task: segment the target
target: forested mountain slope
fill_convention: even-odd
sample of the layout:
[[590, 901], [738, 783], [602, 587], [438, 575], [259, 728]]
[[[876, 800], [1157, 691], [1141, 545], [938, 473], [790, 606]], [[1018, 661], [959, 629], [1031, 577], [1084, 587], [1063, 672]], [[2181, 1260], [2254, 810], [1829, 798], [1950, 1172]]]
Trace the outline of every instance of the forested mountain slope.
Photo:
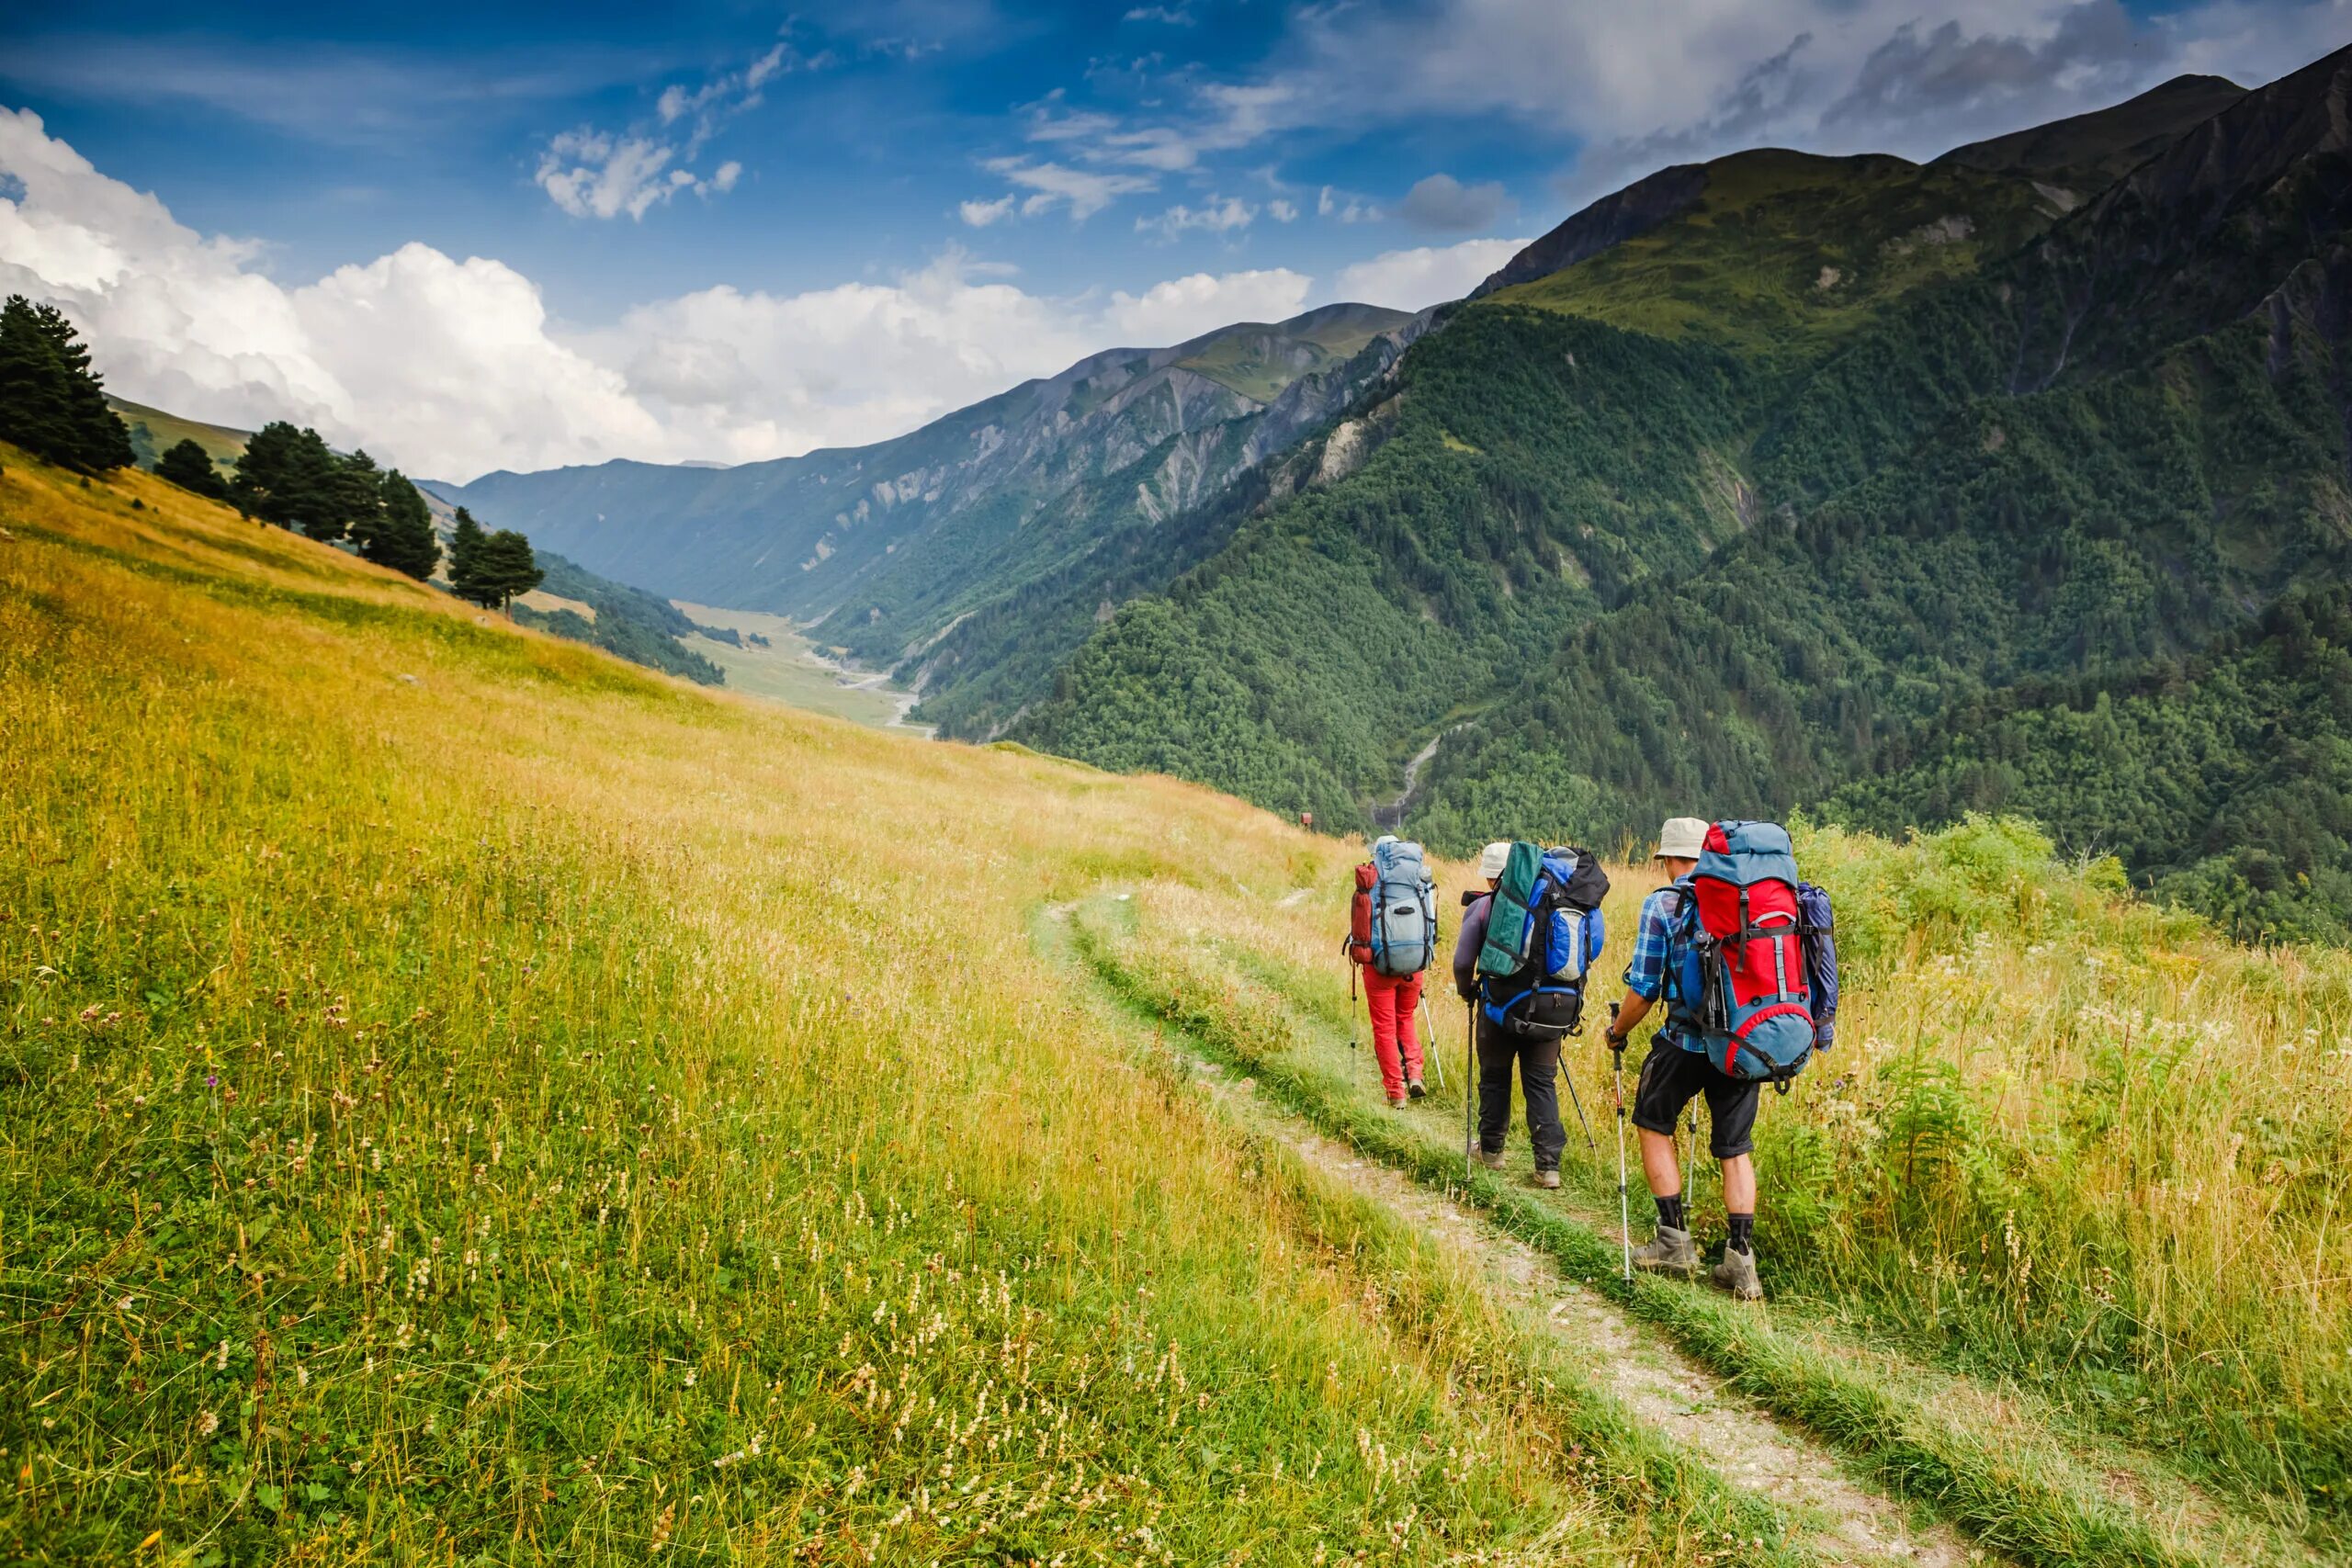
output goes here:
[[493, 525], [521, 528], [594, 570], [694, 602], [831, 619], [821, 636], [865, 657], [892, 660], [997, 594], [1062, 567], [1124, 526], [1151, 526], [1215, 495], [1238, 474], [1320, 423], [1389, 365], [1420, 328], [1419, 318], [1368, 306], [1339, 303], [1274, 324], [1241, 323], [1169, 348], [1108, 350], [884, 443], [722, 469], [622, 462], [530, 474], [492, 473], [466, 485], [435, 487]]
[[[1443, 731], [1406, 823], [1453, 849], [1504, 830], [1611, 839], [1647, 831], [1662, 811], [1775, 812], [1836, 796], [1881, 821], [1933, 820], [1964, 805], [1932, 751], [1950, 715], [1994, 694], [2093, 681], [2134, 689], [2206, 651], [2226, 665], [2253, 619], [2288, 592], [2340, 580], [2352, 555], [2345, 379], [2347, 62], [2341, 54], [2242, 97], [2188, 85], [2111, 110], [2158, 153], [2099, 192], [2060, 185], [2052, 173], [1760, 152], [1717, 162], [1690, 205], [1623, 243], [1470, 303], [1412, 350], [1359, 430], [1382, 441], [1360, 467], [1324, 461], [1301, 493], [1243, 520], [1219, 556], [1103, 625], [1017, 735], [1111, 766], [1167, 768], [1339, 824], [1394, 793], [1402, 760]], [[2310, 826], [2344, 801], [2318, 761], [2297, 773], [2296, 808], [2221, 815], [2214, 787], [2174, 791], [2164, 821], [2109, 826], [2067, 816], [2098, 792], [2027, 798], [2068, 841], [2132, 844], [2134, 873], [2191, 879], [2211, 908], [2254, 908], [2234, 878], [2257, 873], [2305, 891], [2250, 919], [2253, 929], [2342, 929], [2321, 887], [2346, 866], [2343, 837]], [[2278, 700], [2280, 739], [2317, 745], [2319, 713]], [[2117, 137], [2080, 122], [2050, 141], [2097, 152]], [[1349, 428], [1288, 464], [1302, 473]], [[2167, 103], [2189, 122], [2151, 126]]]

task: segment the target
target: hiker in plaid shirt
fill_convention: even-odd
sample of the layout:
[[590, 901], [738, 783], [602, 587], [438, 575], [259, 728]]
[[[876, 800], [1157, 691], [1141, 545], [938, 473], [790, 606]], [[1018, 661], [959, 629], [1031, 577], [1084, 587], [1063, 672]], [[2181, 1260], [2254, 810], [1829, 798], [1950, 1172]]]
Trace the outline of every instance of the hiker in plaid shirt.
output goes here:
[[[1658, 1212], [1657, 1237], [1631, 1253], [1634, 1265], [1647, 1270], [1695, 1278], [1701, 1259], [1689, 1228], [1674, 1133], [1676, 1121], [1690, 1100], [1703, 1094], [1709, 1107], [1711, 1151], [1721, 1166], [1729, 1233], [1723, 1262], [1711, 1270], [1713, 1281], [1744, 1301], [1762, 1297], [1752, 1250], [1756, 1190], [1752, 1156], [1754, 1122], [1760, 1100], [1760, 1081], [1735, 1079], [1717, 1069], [1706, 1056], [1697, 1032], [1685, 1027], [1684, 998], [1668, 995], [1668, 1018], [1656, 1032], [1640, 1072], [1632, 1122], [1639, 1132], [1643, 1167]], [[1643, 907], [1634, 955], [1623, 976], [1628, 988], [1606, 1037], [1611, 1050], [1623, 1052], [1631, 1033], [1668, 988], [1681, 955], [1677, 947], [1693, 925], [1690, 879], [1702, 851], [1709, 824], [1698, 818], [1676, 818], [1665, 822], [1656, 856], [1670, 883], [1649, 895]]]

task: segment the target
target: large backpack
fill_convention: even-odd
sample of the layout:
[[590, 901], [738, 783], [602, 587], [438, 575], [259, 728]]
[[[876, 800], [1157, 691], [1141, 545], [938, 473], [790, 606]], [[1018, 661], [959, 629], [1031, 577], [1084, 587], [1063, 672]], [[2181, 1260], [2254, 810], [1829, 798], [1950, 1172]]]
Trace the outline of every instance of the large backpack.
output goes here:
[[1372, 860], [1356, 867], [1348, 949], [1350, 958], [1385, 976], [1402, 977], [1419, 973], [1430, 965], [1436, 939], [1434, 886], [1419, 844], [1385, 835], [1374, 843]]
[[1787, 830], [1769, 822], [1724, 821], [1710, 827], [1687, 890], [1676, 888], [1682, 900], [1678, 960], [1671, 972], [1670, 1015], [1696, 1039], [1717, 1069], [1740, 1079], [1772, 1081], [1781, 1091], [1833, 1032], [1838, 989], [1832, 913], [1827, 893], [1800, 879]]
[[1579, 1030], [1588, 971], [1602, 948], [1606, 933], [1600, 906], [1610, 886], [1605, 873], [1589, 852], [1574, 848], [1542, 849], [1521, 840], [1514, 843], [1492, 899], [1486, 937], [1476, 961], [1481, 1010], [1489, 1022], [1506, 1032], [1528, 1038], [1556, 1039]]

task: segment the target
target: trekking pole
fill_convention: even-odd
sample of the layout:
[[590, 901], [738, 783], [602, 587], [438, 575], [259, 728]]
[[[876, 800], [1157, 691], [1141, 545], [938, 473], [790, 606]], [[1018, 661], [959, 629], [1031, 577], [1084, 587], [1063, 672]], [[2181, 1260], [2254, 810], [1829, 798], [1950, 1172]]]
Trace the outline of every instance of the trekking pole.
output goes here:
[[1564, 1061], [1561, 1069], [1561, 1077], [1566, 1087], [1574, 1108], [1588, 1142], [1589, 1154], [1597, 1160], [1597, 1145], [1573, 1080], [1573, 1074]]
[[1427, 1055], [1428, 1063], [1440, 1089], [1444, 1088], [1442, 1066], [1442, 1054], [1435, 1049], [1435, 1031], [1432, 1014], [1425, 992], [1420, 998], [1420, 1006], [1428, 1040], [1432, 1048]]
[[[1354, 1024], [1358, 988], [1359, 966], [1351, 957], [1349, 964], [1351, 982], [1350, 1025], [1350, 1044], [1351, 1052], [1359, 1048]], [[1369, 1017], [1369, 1004], [1367, 997], [1366, 1001], [1367, 1017]]]
[[1614, 1033], [1616, 1014], [1612, 1009], [1611, 1045], [1615, 1094], [1618, 1166], [1618, 1186], [1621, 1206], [1621, 1235], [1623, 1278], [1630, 1286], [1632, 1280], [1630, 1254], [1630, 1212], [1627, 1192], [1624, 1140], [1626, 1115], [1623, 1092], [1622, 1073], [1624, 1046], [1622, 1038]]
[[1476, 1078], [1475, 1055], [1475, 1004], [1465, 1000], [1465, 1070], [1464, 1089], [1465, 1110], [1465, 1180], [1472, 1175], [1473, 1151], [1477, 1147], [1476, 1117]]

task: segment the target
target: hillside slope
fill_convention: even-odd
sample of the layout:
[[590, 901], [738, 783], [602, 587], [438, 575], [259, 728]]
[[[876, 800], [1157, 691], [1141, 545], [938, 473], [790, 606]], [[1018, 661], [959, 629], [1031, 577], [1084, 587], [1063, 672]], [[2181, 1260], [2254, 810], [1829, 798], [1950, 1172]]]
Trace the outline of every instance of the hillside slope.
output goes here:
[[[1924, 779], [1915, 731], [1981, 695], [2025, 682], [2118, 681], [2193, 655], [2290, 591], [2339, 580], [2352, 560], [2344, 364], [2349, 56], [2339, 55], [2236, 99], [2092, 200], [2055, 200], [2045, 177], [1757, 152], [1710, 164], [1702, 194], [1636, 238], [1466, 305], [1404, 358], [1369, 461], [1317, 473], [1238, 525], [1219, 556], [1102, 625], [1014, 734], [1107, 765], [1166, 767], [1332, 823], [1365, 821], [1416, 750], [1441, 738], [1406, 813], [1408, 828], [1457, 851], [1505, 830], [1617, 842], [1672, 812], [1781, 815], [1886, 767]], [[2227, 831], [2290, 887], [2338, 886], [2344, 840], [2285, 807], [2228, 818]], [[2339, 933], [2352, 914], [2316, 892], [2241, 930]], [[2147, 845], [2207, 841], [2222, 818], [2168, 820], [2134, 852], [2133, 871], [2165, 876], [2188, 862], [2143, 858]], [[1942, 821], [1951, 795], [1877, 793], [1872, 820]], [[2189, 878], [2207, 908], [2254, 908], [2242, 890]], [[2119, 842], [2094, 823], [2053, 820], [2068, 841]], [[1542, 452], [1485, 433], [1536, 431]]]
[[[1376, 1104], [1329, 950], [1355, 852], [1197, 788], [997, 750], [923, 745], [692, 687], [459, 609], [428, 589], [131, 474], [94, 486], [0, 450], [0, 1433], [11, 1467], [0, 1532], [24, 1562], [483, 1559], [600, 1565], [691, 1552], [751, 1562], [1351, 1560], [1388, 1562], [1964, 1563], [1976, 1552], [2043, 1568], [2286, 1567], [2344, 1552], [2347, 1287], [2325, 1264], [2352, 1078], [2305, 1066], [2346, 1051], [2346, 954], [2247, 952], [2118, 896], [2113, 867], [2072, 870], [2017, 827], [1985, 823], [1905, 846], [1819, 833], [1803, 852], [1839, 900], [1849, 980], [1845, 1043], [1765, 1119], [1762, 1309], [1665, 1280], [1618, 1285], [1600, 1158], [1576, 1148], [1561, 1192], [1460, 1165], [1460, 1081], [1401, 1112]], [[1620, 864], [1608, 969], [1622, 962], [1638, 873]]]

